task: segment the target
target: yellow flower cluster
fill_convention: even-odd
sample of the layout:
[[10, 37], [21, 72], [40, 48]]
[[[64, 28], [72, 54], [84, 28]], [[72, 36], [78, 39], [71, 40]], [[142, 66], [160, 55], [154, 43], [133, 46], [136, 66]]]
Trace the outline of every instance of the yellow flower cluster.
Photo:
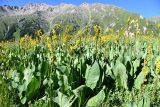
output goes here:
[[63, 39], [63, 40], [64, 45], [68, 45], [67, 44], [69, 40], [69, 39], [68, 35], [65, 35]]
[[125, 40], [125, 44], [129, 44], [130, 42], [130, 41], [129, 37], [126, 37]]
[[52, 38], [53, 40], [57, 40], [57, 35], [55, 30], [54, 29], [50, 32], [52, 32]]
[[52, 46], [49, 42], [47, 46], [51, 53], [53, 53], [53, 51]]
[[50, 37], [47, 36], [46, 38], [46, 42], [47, 46], [52, 54], [53, 51], [52, 46], [52, 42]]
[[147, 48], [148, 60], [149, 62], [151, 60], [152, 56], [152, 44], [149, 44]]
[[35, 35], [39, 37], [42, 36], [42, 30], [41, 29], [36, 31], [35, 30]]
[[102, 30], [101, 27], [96, 25], [95, 27], [94, 25], [94, 29], [95, 35], [99, 35], [100, 34]]
[[32, 39], [30, 39], [31, 44], [33, 47], [36, 46], [37, 42], [36, 40]]
[[[26, 47], [27, 48], [36, 46], [37, 42], [38, 43], [37, 39], [32, 39], [32, 37], [28, 35], [26, 35], [20, 39], [20, 43], [21, 45]], [[29, 45], [25, 45], [29, 43], [30, 43]]]
[[143, 66], [142, 71], [143, 72], [145, 77], [148, 75], [148, 71], [147, 60], [144, 60], [144, 63], [141, 65]]
[[151, 36], [143, 36], [143, 39], [147, 42], [151, 43], [152, 41], [150, 40], [152, 40]]
[[54, 28], [61, 28], [61, 26], [62, 25], [58, 24], [53, 25], [56, 27]]
[[112, 36], [111, 35], [111, 40], [113, 38], [115, 44], [118, 44], [119, 42], [119, 36], [114, 36], [116, 37]]
[[54, 59], [54, 54], [52, 42], [50, 37], [47, 36], [46, 38], [47, 40], [47, 46], [50, 51], [51, 61], [52, 64]]
[[160, 75], [160, 59], [158, 62], [157, 60], [156, 67], [156, 74], [159, 75]]
[[21, 37], [20, 41], [20, 45], [21, 44], [25, 43], [28, 37], [28, 35], [24, 35], [24, 37]]
[[77, 40], [75, 44], [76, 45], [70, 46], [70, 49], [71, 53], [74, 53], [72, 52], [78, 48], [80, 44], [80, 40]]
[[145, 78], [148, 74], [148, 68], [149, 67], [145, 66], [142, 68], [142, 73], [143, 71]]
[[104, 44], [111, 40], [111, 36], [102, 36], [101, 39], [101, 43]]

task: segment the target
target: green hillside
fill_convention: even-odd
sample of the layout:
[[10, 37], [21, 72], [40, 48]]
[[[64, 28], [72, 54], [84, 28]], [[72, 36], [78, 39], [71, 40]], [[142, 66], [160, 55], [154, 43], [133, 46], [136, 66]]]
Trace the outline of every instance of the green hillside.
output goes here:
[[[126, 27], [128, 18], [131, 17], [131, 20], [135, 20], [133, 21], [140, 20], [138, 21], [139, 25], [139, 28], [142, 30], [144, 26], [148, 28], [148, 31], [153, 31], [154, 34], [156, 34], [158, 30], [156, 27], [154, 22], [146, 20], [147, 19], [142, 18], [137, 14], [128, 12], [128, 11], [122, 9], [111, 5], [97, 4], [88, 5], [90, 4], [85, 4], [78, 6], [74, 6], [65, 4], [63, 5], [59, 5], [55, 7], [50, 7], [48, 10], [40, 11], [32, 9], [33, 13], [25, 14], [25, 11], [24, 13], [20, 10], [16, 13], [16, 11], [14, 15], [10, 13], [7, 13], [10, 15], [6, 15], [6, 12], [0, 16], [0, 26], [1, 24], [0, 31], [0, 40], [4, 40], [9, 39], [16, 38], [16, 39], [26, 34], [28, 34], [32, 36], [34, 36], [33, 32], [34, 32], [38, 29], [42, 29], [44, 33], [48, 33], [53, 29], [55, 24], [60, 24], [62, 28], [61, 29], [62, 33], [64, 32], [67, 26], [70, 26], [70, 34], [76, 34], [79, 30], [84, 31], [87, 27], [90, 29], [90, 33], [93, 34], [92, 30], [94, 25], [100, 25], [104, 30], [112, 28], [116, 31], [121, 29], [122, 27]], [[20, 11], [21, 13], [19, 16], [18, 12]], [[57, 9], [61, 8], [61, 10]], [[59, 11], [59, 13], [55, 12]]]

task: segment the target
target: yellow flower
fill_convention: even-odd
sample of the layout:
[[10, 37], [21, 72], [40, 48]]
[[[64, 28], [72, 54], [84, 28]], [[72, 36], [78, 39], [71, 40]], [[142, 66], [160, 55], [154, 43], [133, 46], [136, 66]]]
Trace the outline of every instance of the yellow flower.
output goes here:
[[36, 41], [36, 40], [31, 39], [31, 45], [34, 46], [37, 44]]
[[63, 43], [66, 45], [68, 41], [69, 40], [68, 35], [65, 35], [63, 39]]
[[78, 48], [78, 44], [77, 44], [73, 46], [72, 49], [74, 50]]
[[46, 40], [48, 44], [49, 43], [51, 42], [50, 37], [46, 36]]
[[25, 36], [21, 38], [20, 41], [21, 44], [25, 42]]
[[113, 34], [110, 38], [112, 38], [110, 40], [114, 39], [113, 40], [115, 44], [118, 44], [120, 40], [120, 37], [119, 36], [115, 36], [115, 38]]
[[77, 40], [76, 43], [77, 46], [81, 45], [80, 44], [80, 40]]
[[125, 38], [125, 43], [128, 44], [130, 43], [128, 42], [130, 42], [128, 37]]
[[48, 47], [51, 53], [52, 51], [53, 53], [52, 49], [52, 46], [49, 42], [48, 44]]
[[51, 33], [52, 40], [57, 40], [57, 38], [58, 38], [55, 30], [53, 30], [55, 29], [51, 30], [52, 35]]
[[56, 34], [56, 31], [54, 29], [50, 32], [52, 32], [52, 35]]
[[160, 59], [156, 64], [156, 74], [159, 75], [160, 75]]
[[152, 56], [152, 44], [149, 44], [149, 46], [147, 48], [148, 60], [149, 62], [151, 60]]
[[95, 24], [94, 29], [95, 35], [97, 36], [101, 33], [102, 29], [100, 26], [96, 25]]
[[142, 68], [142, 73], [143, 71], [145, 78], [148, 74], [148, 68], [149, 67], [145, 66]]
[[97, 37], [95, 35], [93, 38], [94, 43], [95, 42]]
[[148, 75], [148, 71], [147, 60], [144, 60], [144, 63], [141, 65], [143, 66], [142, 71], [143, 72], [145, 77]]
[[148, 54], [152, 54], [152, 44], [149, 44], [148, 48], [147, 49]]
[[25, 36], [24, 34], [24, 36], [20, 38], [20, 44], [24, 44], [29, 42], [30, 40], [30, 36], [26, 34]]
[[53, 53], [51, 53], [51, 63], [53, 63], [54, 59]]
[[70, 52], [72, 53], [78, 48], [80, 44], [80, 40], [77, 40], [75, 45], [74, 46], [70, 46]]
[[102, 36], [101, 39], [101, 43], [104, 44], [108, 42], [109, 40], [109, 36]]
[[42, 30], [40, 29], [41, 30], [37, 30], [35, 33], [35, 35], [39, 37], [42, 36]]
[[48, 43], [47, 47], [49, 48], [50, 52], [51, 63], [53, 63], [54, 57], [52, 45], [49, 43]]
[[144, 60], [144, 61], [143, 65], [147, 65], [147, 60]]

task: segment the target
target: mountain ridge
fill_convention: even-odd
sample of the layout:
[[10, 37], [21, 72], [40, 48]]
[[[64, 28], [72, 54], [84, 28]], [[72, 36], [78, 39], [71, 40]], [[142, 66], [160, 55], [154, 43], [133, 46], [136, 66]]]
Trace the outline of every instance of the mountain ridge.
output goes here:
[[[26, 14], [23, 12], [28, 11], [32, 11], [31, 14], [35, 12], [36, 11], [50, 11], [48, 12], [55, 10], [53, 9], [57, 9], [57, 8], [62, 10], [66, 10], [70, 8], [89, 8], [94, 9], [94, 7], [96, 8], [98, 7], [103, 10], [103, 9], [108, 8], [117, 8], [121, 9], [125, 11], [128, 11], [122, 8], [120, 8], [114, 5], [109, 4], [95, 3], [91, 4], [87, 3], [83, 3], [79, 5], [75, 5], [71, 4], [62, 3], [58, 5], [50, 5], [43, 3], [29, 3], [31, 4], [27, 4], [23, 6], [12, 6], [8, 5], [0, 6], [0, 12], [18, 12], [16, 13], [21, 12], [19, 13], [23, 14], [21, 13]], [[18, 14], [13, 13], [16, 15]]]
[[[37, 3], [35, 4], [31, 3], [33, 4], [29, 4], [22, 6], [18, 7], [14, 6], [0, 6], [0, 23], [1, 27], [0, 30], [0, 39], [10, 38], [14, 38], [13, 36], [14, 34], [22, 36], [26, 34], [33, 35], [32, 31], [33, 32], [38, 29], [43, 29], [45, 33], [47, 33], [54, 29], [54, 25], [59, 24], [63, 26], [62, 32], [64, 32], [67, 26], [69, 25], [72, 29], [69, 34], [74, 34], [79, 30], [83, 29], [87, 26], [91, 27], [90, 28], [90, 32], [92, 30], [94, 25], [98, 25], [100, 26], [104, 29], [112, 28], [116, 30], [118, 30], [126, 25], [127, 25], [127, 21], [130, 16], [133, 20], [140, 20], [140, 26], [141, 28], [149, 22], [150, 26], [154, 26], [153, 22], [152, 21], [150, 22], [138, 14], [129, 12], [128, 11], [113, 5], [108, 4], [94, 3], [93, 4], [83, 3], [81, 5], [65, 4], [64, 3], [57, 5], [50, 5], [43, 3]], [[154, 27], [150, 27], [151, 31], [152, 30], [156, 29]]]
[[[71, 4], [67, 3], [63, 3], [55, 5], [51, 5], [46, 3], [31, 3], [20, 6], [12, 5], [1, 5], [0, 7], [0, 11], [1, 15], [3, 13], [9, 12], [10, 15], [12, 11], [13, 13], [14, 11], [15, 16], [17, 12], [21, 15], [25, 14], [25, 12], [30, 10], [32, 12], [27, 13], [30, 14], [28, 13], [32, 14], [37, 11], [50, 11], [55, 10], [53, 9], [60, 7], [58, 8], [73, 7], [85, 7], [83, 8], [94, 6], [98, 6], [98, 5], [102, 7], [102, 6], [104, 7], [108, 6], [109, 7], [113, 7], [121, 9], [125, 11], [127, 11], [131, 13], [137, 14], [139, 13], [129, 11], [123, 8], [110, 4], [96, 3], [91, 3], [93, 4], [88, 3], [84, 2], [86, 3], [83, 3], [79, 5]], [[155, 16], [151, 17], [145, 19], [149, 19], [149, 20], [153, 18], [154, 20], [154, 17], [160, 17], [160, 16]], [[7, 13], [6, 15], [8, 15]]]

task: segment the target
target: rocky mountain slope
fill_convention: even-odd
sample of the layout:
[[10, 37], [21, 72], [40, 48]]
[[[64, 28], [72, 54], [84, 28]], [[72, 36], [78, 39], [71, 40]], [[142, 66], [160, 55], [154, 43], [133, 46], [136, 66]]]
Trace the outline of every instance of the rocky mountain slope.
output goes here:
[[98, 25], [102, 26], [102, 28], [107, 29], [105, 28], [113, 27], [116, 29], [118, 29], [123, 26], [126, 25], [128, 17], [130, 17], [133, 19], [138, 19], [142, 20], [139, 22], [141, 22], [140, 26], [143, 26], [147, 21], [139, 16], [138, 14], [132, 13], [129, 12], [125, 10], [112, 5], [104, 4], [90, 4], [84, 3], [78, 6], [70, 4], [62, 4], [54, 6], [45, 4], [29, 4], [21, 7], [15, 6], [10, 6], [6, 5], [4, 6], [0, 6], [0, 26], [1, 24], [0, 33], [0, 39], [8, 39], [17, 37], [17, 35], [21, 36], [27, 33], [33, 35], [32, 32], [33, 32], [37, 29], [43, 29], [45, 33], [49, 32], [52, 28], [53, 29], [55, 24], [60, 24], [64, 27], [63, 28], [62, 32], [68, 25], [72, 28], [71, 34], [78, 31], [79, 30], [85, 28], [85, 26], [89, 26]]

